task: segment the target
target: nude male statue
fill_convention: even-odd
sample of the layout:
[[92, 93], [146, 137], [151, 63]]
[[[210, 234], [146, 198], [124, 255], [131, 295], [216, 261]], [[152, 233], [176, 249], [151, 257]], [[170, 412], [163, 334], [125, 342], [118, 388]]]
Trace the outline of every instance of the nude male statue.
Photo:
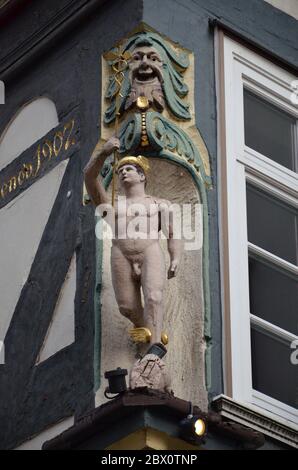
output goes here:
[[[145, 193], [146, 178], [148, 173], [149, 163], [145, 157], [125, 157], [119, 160], [117, 167], [119, 185], [125, 197], [125, 205], [122, 198], [118, 198], [115, 203], [116, 224], [121, 227], [121, 221], [125, 220], [125, 230], [134, 217], [138, 216], [138, 221], [144, 218], [153, 224], [143, 224], [144, 228], [150, 226], [150, 237], [148, 237], [149, 232], [145, 233], [135, 232], [131, 234], [127, 233], [123, 236], [120, 228], [112, 242], [111, 260], [112, 280], [119, 311], [133, 323], [136, 329], [147, 331], [148, 335], [147, 340], [151, 345], [162, 342], [163, 304], [163, 296], [166, 278], [166, 272], [164, 257], [159, 243], [158, 234], [161, 228], [160, 223], [162, 212], [165, 208], [170, 206], [170, 202], [150, 196]], [[109, 204], [110, 201], [101, 181], [98, 177], [107, 156], [118, 150], [120, 144], [118, 138], [112, 137], [102, 147], [98, 144], [95, 148], [89, 162], [84, 169], [85, 182], [87, 190], [95, 206], [102, 204]], [[173, 227], [170, 213], [167, 237], [167, 244], [170, 257], [170, 266], [168, 272], [168, 279], [176, 276], [182, 249], [181, 241], [173, 238]], [[143, 308], [141, 297], [141, 288], [143, 292], [144, 302]]]

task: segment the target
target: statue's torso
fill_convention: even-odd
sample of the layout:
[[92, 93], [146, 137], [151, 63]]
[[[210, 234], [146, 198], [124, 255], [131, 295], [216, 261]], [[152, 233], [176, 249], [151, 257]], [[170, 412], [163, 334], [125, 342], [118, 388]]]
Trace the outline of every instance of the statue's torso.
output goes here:
[[153, 243], [158, 243], [159, 239], [159, 234], [161, 226], [161, 214], [167, 205], [167, 201], [149, 196], [145, 196], [144, 198], [132, 201], [127, 198], [119, 198], [115, 206], [115, 235], [113, 241], [113, 245], [119, 247], [124, 254], [131, 255], [143, 252], [147, 247]]

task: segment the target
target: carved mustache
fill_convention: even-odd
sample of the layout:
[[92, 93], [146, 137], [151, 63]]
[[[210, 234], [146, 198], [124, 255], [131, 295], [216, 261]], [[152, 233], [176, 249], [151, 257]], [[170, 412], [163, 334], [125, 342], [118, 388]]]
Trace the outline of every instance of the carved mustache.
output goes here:
[[[151, 64], [145, 63], [147, 64], [140, 65], [135, 69], [132, 72], [132, 78], [142, 78], [147, 76], [149, 78], [157, 76], [162, 84], [163, 80], [162, 73], [159, 67], [154, 64], [150, 63]], [[150, 72], [148, 72], [148, 69], [150, 69]]]

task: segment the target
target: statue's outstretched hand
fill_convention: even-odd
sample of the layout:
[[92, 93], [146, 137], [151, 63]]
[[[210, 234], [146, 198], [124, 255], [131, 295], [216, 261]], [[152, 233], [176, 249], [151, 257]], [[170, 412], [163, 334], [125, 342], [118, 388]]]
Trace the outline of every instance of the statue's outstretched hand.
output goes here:
[[96, 145], [92, 155], [93, 158], [105, 158], [110, 155], [116, 150], [119, 150], [120, 146], [120, 142], [118, 138], [113, 136], [102, 146], [102, 143], [100, 142]]
[[118, 138], [116, 137], [111, 137], [104, 145], [102, 148], [101, 153], [106, 156], [108, 156], [112, 154], [115, 150], [119, 150], [120, 146], [120, 142]]
[[170, 266], [168, 270], [168, 279], [170, 279], [174, 277], [176, 277], [178, 270], [178, 261], [176, 260], [172, 260], [170, 264]]

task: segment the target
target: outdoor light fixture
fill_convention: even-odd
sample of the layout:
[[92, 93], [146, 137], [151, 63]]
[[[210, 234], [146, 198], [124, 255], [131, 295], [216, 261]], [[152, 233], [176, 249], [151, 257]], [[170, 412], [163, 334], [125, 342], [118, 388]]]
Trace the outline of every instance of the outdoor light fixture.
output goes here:
[[196, 419], [197, 418], [195, 417], [192, 418], [197, 420], [194, 422], [195, 434], [200, 437], [204, 436], [204, 435], [206, 431], [206, 425], [204, 420], [200, 418]]
[[203, 442], [205, 436], [207, 432], [207, 425], [205, 420], [202, 416], [193, 414], [193, 406], [190, 402], [190, 413], [180, 423], [180, 437], [194, 444], [198, 445]]
[[[125, 376], [127, 375], [127, 370], [125, 369], [121, 369], [119, 366], [117, 369], [105, 372], [105, 377], [108, 381], [109, 385], [108, 386], [105, 390], [104, 394], [107, 399], [112, 399], [119, 395], [127, 390], [127, 388]], [[108, 393], [114, 394], [117, 395], [112, 397], [108, 395]]]

